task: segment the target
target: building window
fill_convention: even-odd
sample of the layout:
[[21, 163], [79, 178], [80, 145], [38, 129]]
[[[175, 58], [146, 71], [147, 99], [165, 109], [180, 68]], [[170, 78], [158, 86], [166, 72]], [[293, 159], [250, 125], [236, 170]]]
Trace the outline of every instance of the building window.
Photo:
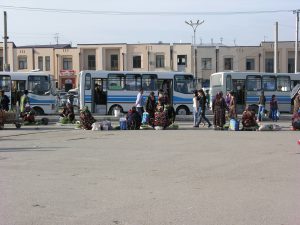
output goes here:
[[294, 73], [295, 69], [295, 59], [293, 58], [288, 58], [288, 73]]
[[265, 72], [269, 72], [273, 73], [274, 71], [274, 63], [273, 58], [266, 58], [265, 61]]
[[156, 68], [161, 68], [165, 67], [165, 56], [163, 55], [156, 55]]
[[118, 63], [119, 65], [119, 61], [118, 56], [117, 54], [113, 54], [112, 56], [111, 54], [111, 70], [114, 71], [118, 70], [119, 68]]
[[96, 68], [96, 59], [95, 55], [88, 55], [88, 70], [95, 70]]
[[183, 66], [182, 65], [186, 66], [187, 64], [187, 55], [178, 55], [177, 58], [177, 65]]
[[141, 56], [133, 56], [133, 68], [141, 68]]
[[73, 66], [72, 65], [72, 58], [63, 58], [63, 70], [72, 70]]
[[0, 71], [3, 71], [3, 57], [0, 57]]
[[212, 68], [212, 59], [210, 58], [202, 58], [201, 61], [201, 68], [204, 70], [211, 70]]
[[233, 70], [233, 58], [224, 58], [224, 70]]
[[46, 56], [45, 59], [45, 69], [46, 71], [50, 71], [50, 56]]
[[42, 71], [43, 71], [43, 58], [44, 57], [40, 56], [38, 58], [38, 69]]
[[255, 70], [255, 59], [251, 58], [247, 59], [246, 60], [246, 70]]
[[27, 57], [25, 56], [19, 56], [18, 59], [18, 69], [22, 70], [23, 69], [27, 69]]

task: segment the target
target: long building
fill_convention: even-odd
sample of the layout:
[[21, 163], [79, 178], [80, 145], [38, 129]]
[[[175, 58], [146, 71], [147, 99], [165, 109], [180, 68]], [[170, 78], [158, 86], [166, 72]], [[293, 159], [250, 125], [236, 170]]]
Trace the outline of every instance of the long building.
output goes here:
[[[77, 84], [77, 76], [81, 70], [142, 71], [182, 71], [195, 74], [195, 76], [203, 86], [209, 86], [209, 79], [211, 74], [220, 71], [240, 71], [263, 72], [274, 72], [274, 42], [262, 42], [257, 46], [227, 46], [220, 44], [200, 45], [194, 46], [190, 43], [148, 43], [130, 44], [122, 43], [100, 44], [78, 44], [77, 47], [73, 47], [69, 44], [16, 46], [13, 42], [8, 42], [8, 62], [10, 71], [29, 71], [38, 69], [55, 75], [57, 82], [57, 88], [62, 89], [67, 89], [74, 88]], [[282, 41], [278, 43], [278, 72], [294, 73], [295, 64], [295, 42], [289, 41]], [[0, 57], [0, 71], [3, 71], [3, 57]], [[3, 55], [3, 43], [0, 43], [0, 55]], [[298, 52], [298, 73], [300, 70], [300, 55]]]

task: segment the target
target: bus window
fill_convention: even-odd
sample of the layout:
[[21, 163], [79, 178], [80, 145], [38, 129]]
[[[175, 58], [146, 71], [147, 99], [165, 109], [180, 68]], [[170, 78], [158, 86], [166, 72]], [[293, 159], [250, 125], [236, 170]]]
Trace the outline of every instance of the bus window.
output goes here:
[[141, 86], [141, 75], [139, 74], [126, 74], [126, 90], [132, 91], [136, 91], [140, 90]]
[[261, 78], [260, 76], [250, 75], [246, 77], [248, 78], [247, 79], [246, 86], [248, 91], [257, 91], [261, 90]]
[[10, 90], [10, 76], [6, 75], [1, 75], [0, 78], [0, 90], [4, 90], [5, 92], [9, 92]]
[[232, 82], [231, 75], [227, 75], [226, 80], [226, 89], [227, 91], [231, 91], [232, 89]]
[[145, 91], [156, 91], [157, 89], [157, 75], [155, 74], [143, 74], [142, 77], [142, 86]]
[[50, 83], [49, 76], [28, 76], [28, 91], [33, 93], [34, 94], [39, 95], [43, 95], [50, 94]]
[[290, 78], [286, 76], [278, 76], [277, 79], [277, 91], [287, 92], [290, 91], [291, 81], [290, 83]]
[[211, 76], [211, 86], [213, 87], [222, 86], [223, 82], [222, 81], [222, 74], [213, 74], [215, 75]]
[[108, 89], [111, 90], [123, 90], [125, 85], [124, 86], [125, 82], [125, 78], [123, 74], [109, 74], [108, 77]]
[[85, 90], [90, 90], [91, 88], [91, 74], [89, 73], [88, 72], [85, 76]]
[[176, 92], [184, 93], [185, 94], [189, 94], [193, 92], [195, 88], [194, 85], [194, 80], [192, 75], [176, 75], [174, 78], [175, 82], [174, 89]]
[[276, 89], [276, 77], [274, 76], [263, 76], [262, 83], [264, 91], [275, 91]]

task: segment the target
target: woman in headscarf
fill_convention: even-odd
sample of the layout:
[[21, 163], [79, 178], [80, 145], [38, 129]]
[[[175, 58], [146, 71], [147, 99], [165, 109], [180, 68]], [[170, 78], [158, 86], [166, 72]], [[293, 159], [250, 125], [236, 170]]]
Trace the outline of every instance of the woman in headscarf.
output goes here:
[[213, 123], [215, 127], [215, 128], [219, 128], [223, 129], [223, 127], [225, 123], [225, 117], [226, 103], [224, 97], [223, 99], [223, 94], [224, 93], [220, 92], [218, 93], [217, 93], [212, 105], [213, 115], [214, 113], [214, 119]]
[[85, 106], [80, 112], [80, 122], [81, 128], [87, 130], [91, 130], [92, 128], [92, 124], [96, 121], [89, 110], [87, 106]]
[[152, 125], [154, 121], [154, 116], [155, 112], [156, 104], [155, 96], [153, 91], [151, 91], [149, 96], [148, 97], [146, 101], [146, 111], [149, 115], [149, 124]]
[[231, 119], [235, 119], [237, 118], [236, 107], [236, 99], [233, 92], [231, 90], [230, 94], [229, 109], [229, 118]]

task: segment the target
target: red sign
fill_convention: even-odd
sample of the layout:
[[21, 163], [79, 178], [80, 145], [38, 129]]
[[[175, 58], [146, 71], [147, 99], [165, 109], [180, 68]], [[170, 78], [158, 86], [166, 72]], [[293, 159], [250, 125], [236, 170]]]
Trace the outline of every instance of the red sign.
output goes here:
[[60, 76], [74, 76], [75, 74], [75, 70], [60, 70]]

